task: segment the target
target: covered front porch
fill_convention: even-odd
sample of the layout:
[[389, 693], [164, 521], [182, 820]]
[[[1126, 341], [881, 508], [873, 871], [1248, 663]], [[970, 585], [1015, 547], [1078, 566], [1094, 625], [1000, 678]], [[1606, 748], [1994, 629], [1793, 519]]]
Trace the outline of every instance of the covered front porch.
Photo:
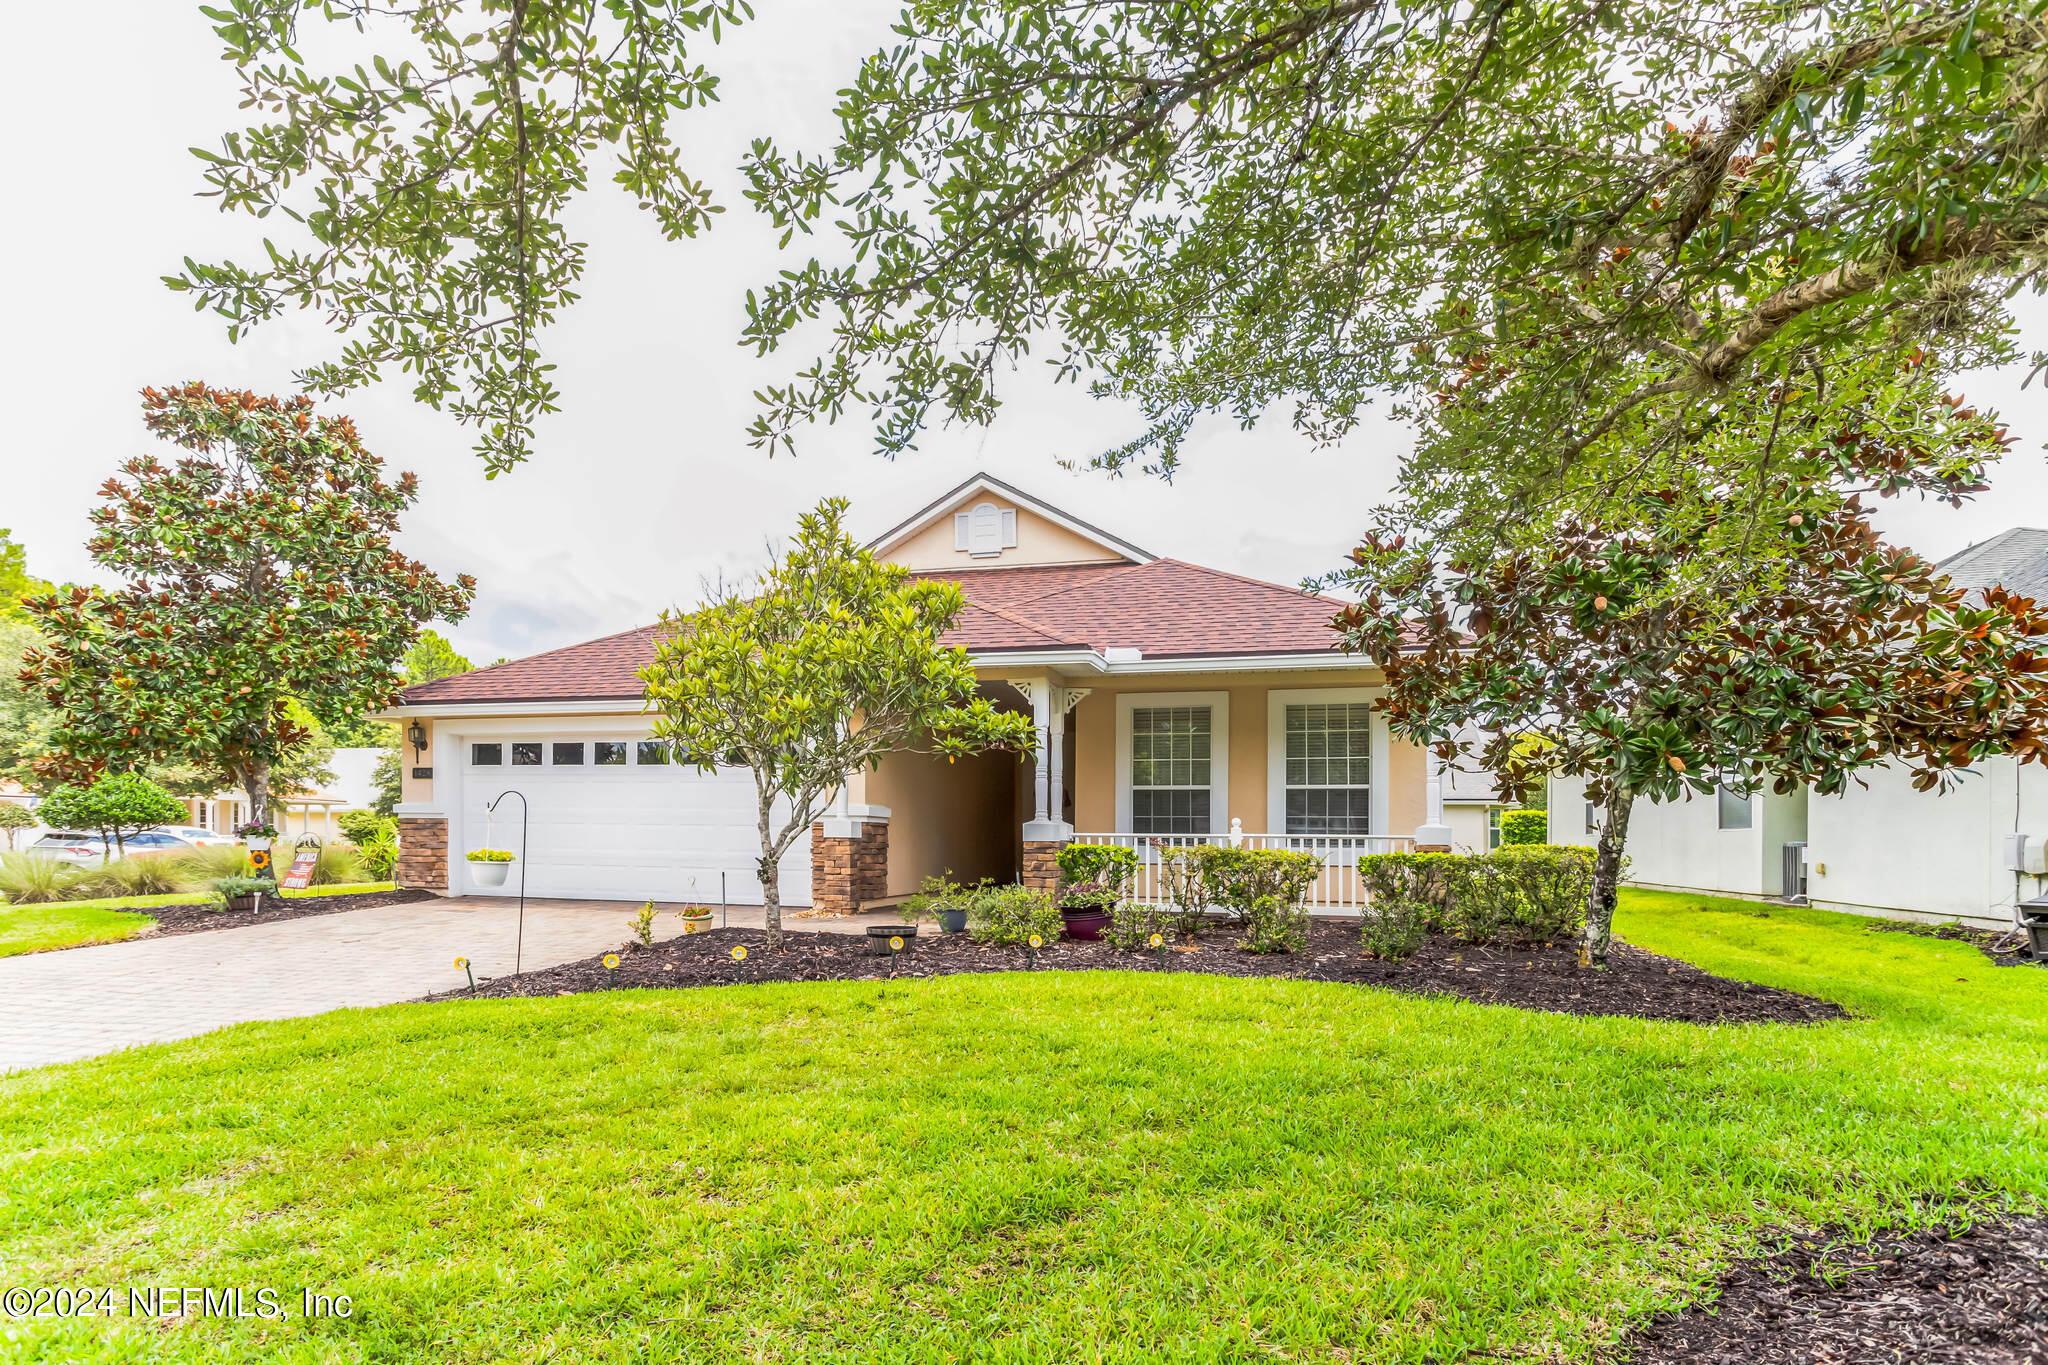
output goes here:
[[1326, 870], [1311, 894], [1312, 909], [1349, 910], [1363, 902], [1356, 860], [1373, 853], [1448, 845], [1440, 777], [1423, 749], [1392, 738], [1374, 703], [1381, 690], [1378, 671], [1359, 668], [1217, 670], [1086, 677], [997, 666], [982, 669], [983, 693], [1007, 708], [1031, 715], [1040, 739], [1035, 755], [989, 754], [954, 762], [919, 754], [893, 755], [872, 772], [855, 776], [814, 833], [814, 904], [848, 910], [900, 901], [930, 876], [1054, 886], [1058, 849], [1070, 842], [1122, 845], [1140, 853], [1140, 873], [1132, 895], [1146, 901], [1164, 896], [1160, 862], [1166, 849], [1198, 843], [1310, 851], [1325, 859]]

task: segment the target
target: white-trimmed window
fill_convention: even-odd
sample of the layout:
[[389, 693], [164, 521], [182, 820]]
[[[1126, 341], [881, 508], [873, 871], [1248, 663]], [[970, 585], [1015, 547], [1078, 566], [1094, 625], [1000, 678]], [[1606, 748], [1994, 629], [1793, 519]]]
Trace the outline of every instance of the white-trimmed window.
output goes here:
[[1267, 832], [1310, 839], [1353, 838], [1386, 832], [1388, 823], [1388, 741], [1384, 718], [1372, 704], [1380, 689], [1354, 688], [1275, 689], [1268, 692], [1268, 777]]
[[1372, 831], [1372, 708], [1368, 702], [1293, 702], [1283, 706], [1285, 758], [1285, 833], [1292, 835], [1365, 835]]
[[1124, 832], [1161, 836], [1218, 834], [1228, 830], [1228, 692], [1205, 693], [1120, 693], [1117, 697], [1117, 830]]
[[1133, 707], [1131, 745], [1132, 832], [1150, 834], [1204, 834], [1212, 828], [1213, 710], [1207, 706]]

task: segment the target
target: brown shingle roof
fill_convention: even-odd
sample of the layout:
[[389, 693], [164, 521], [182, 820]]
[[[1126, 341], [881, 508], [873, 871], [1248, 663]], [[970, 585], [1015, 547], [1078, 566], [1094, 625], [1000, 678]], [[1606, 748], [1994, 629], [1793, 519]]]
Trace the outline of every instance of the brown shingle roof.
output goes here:
[[[1343, 604], [1293, 589], [1164, 558], [1147, 563], [978, 570], [926, 575], [958, 581], [970, 604], [945, 640], [979, 654], [1025, 651], [1136, 648], [1148, 659], [1264, 654], [1320, 654], [1334, 651], [1338, 641], [1330, 620]], [[656, 627], [648, 626], [408, 689], [401, 704], [637, 699], [643, 695], [638, 671], [653, 661]]]

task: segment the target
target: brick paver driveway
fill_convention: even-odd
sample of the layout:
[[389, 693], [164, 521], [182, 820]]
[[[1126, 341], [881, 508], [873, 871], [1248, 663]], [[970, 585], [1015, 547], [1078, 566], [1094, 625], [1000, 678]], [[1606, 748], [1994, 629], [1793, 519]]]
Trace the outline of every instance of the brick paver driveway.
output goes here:
[[[238, 1022], [312, 1015], [334, 1009], [391, 1004], [465, 984], [452, 959], [468, 956], [479, 979], [509, 973], [513, 967], [517, 903], [495, 898], [465, 897], [352, 911], [242, 929], [153, 938], [0, 959], [0, 1072], [83, 1058], [143, 1043], [185, 1038]], [[525, 914], [523, 968], [529, 970], [587, 957], [625, 941], [634, 906], [619, 901], [528, 901]], [[856, 932], [882, 915], [828, 922], [785, 919], [788, 928]], [[663, 912], [655, 930], [661, 939], [680, 932], [680, 921]], [[735, 908], [732, 924], [760, 925], [760, 910]]]

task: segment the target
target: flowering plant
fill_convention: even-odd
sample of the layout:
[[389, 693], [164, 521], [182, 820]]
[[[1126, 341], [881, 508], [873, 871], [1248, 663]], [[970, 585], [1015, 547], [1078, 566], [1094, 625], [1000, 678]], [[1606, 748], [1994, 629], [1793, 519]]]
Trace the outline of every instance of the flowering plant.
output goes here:
[[234, 827], [233, 834], [241, 838], [278, 838], [278, 830], [266, 821], [250, 821]]
[[516, 856], [512, 851], [486, 848], [479, 848], [468, 852], [465, 856], [467, 861], [489, 863], [508, 863], [516, 860]]

